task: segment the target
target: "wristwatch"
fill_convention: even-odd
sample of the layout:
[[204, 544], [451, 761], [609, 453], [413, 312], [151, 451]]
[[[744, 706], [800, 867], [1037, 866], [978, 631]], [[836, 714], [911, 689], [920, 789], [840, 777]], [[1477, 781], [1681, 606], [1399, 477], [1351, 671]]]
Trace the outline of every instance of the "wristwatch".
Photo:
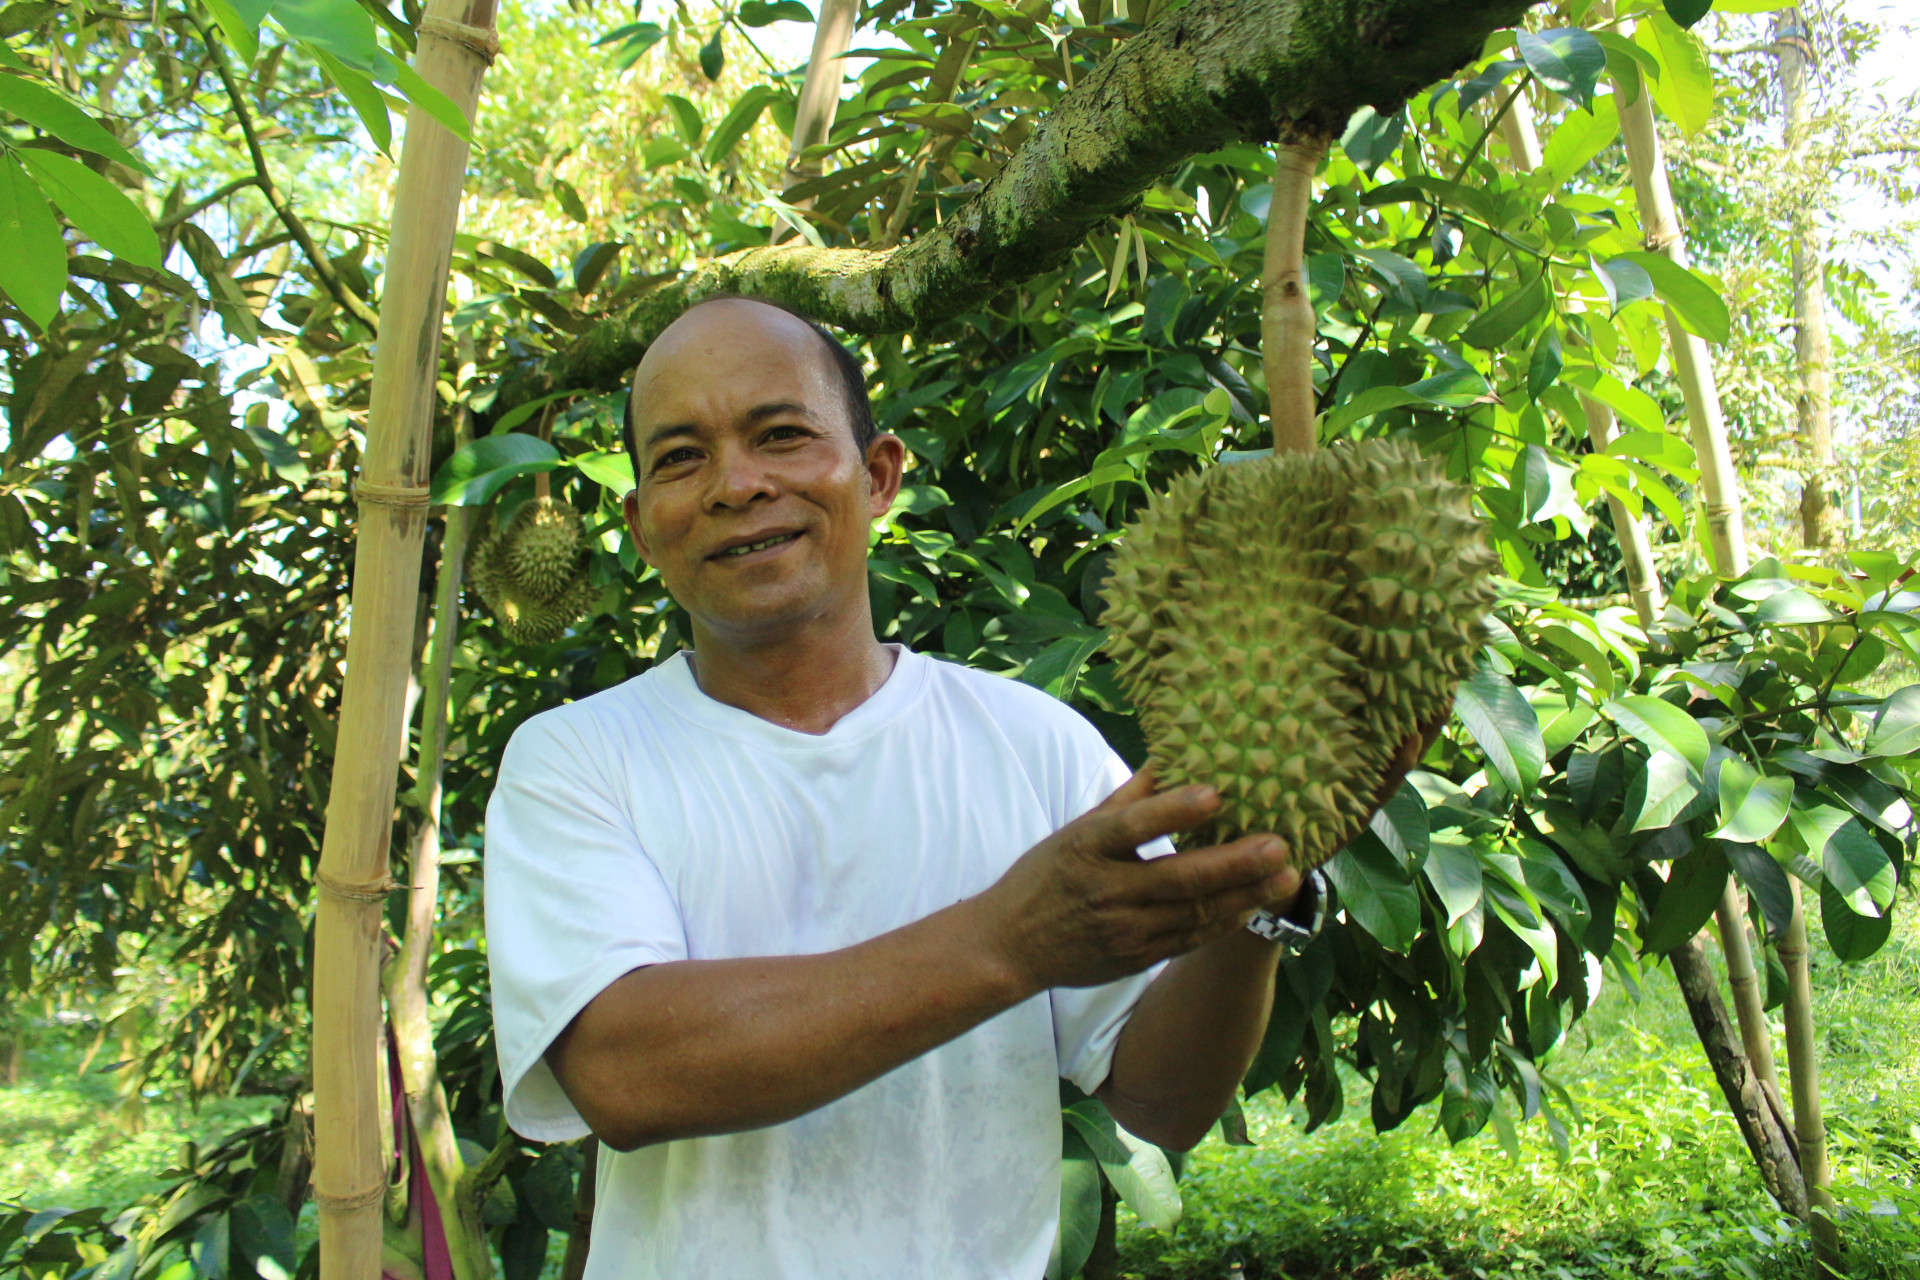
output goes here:
[[1306, 878], [1290, 912], [1285, 917], [1265, 909], [1255, 912], [1245, 926], [1259, 937], [1279, 943], [1284, 953], [1290, 955], [1299, 953], [1318, 935], [1324, 922], [1329, 895], [1326, 879], [1320, 870], [1314, 869]]

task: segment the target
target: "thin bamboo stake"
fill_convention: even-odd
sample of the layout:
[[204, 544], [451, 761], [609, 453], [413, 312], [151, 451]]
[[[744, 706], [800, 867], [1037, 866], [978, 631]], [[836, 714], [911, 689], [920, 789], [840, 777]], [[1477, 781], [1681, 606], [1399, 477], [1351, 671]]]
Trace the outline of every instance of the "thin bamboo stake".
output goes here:
[[[1644, 520], [1634, 514], [1618, 496], [1608, 490], [1607, 500], [1617, 541], [1621, 549], [1630, 598], [1643, 628], [1649, 627], [1659, 618], [1665, 607], [1664, 592], [1653, 563], [1650, 542]], [[1586, 420], [1588, 438], [1596, 453], [1605, 453], [1615, 434], [1616, 419], [1611, 407], [1582, 394], [1580, 401]]]
[[[845, 74], [844, 58], [856, 28], [861, 0], [821, 0], [807, 71], [798, 99], [782, 190], [823, 174], [823, 160], [804, 156], [807, 149], [827, 141], [836, 115]], [[775, 244], [798, 231], [784, 218], [770, 241]], [[809, 208], [813, 200], [809, 197], [792, 202], [799, 208]]]
[[1788, 974], [1788, 997], [1785, 1004], [1787, 1042], [1798, 1151], [1813, 1211], [1809, 1219], [1813, 1240], [1813, 1276], [1818, 1280], [1844, 1274], [1837, 1225], [1836, 1206], [1830, 1190], [1831, 1176], [1819, 1088], [1819, 1071], [1808, 956], [1809, 945], [1799, 879], [1788, 876], [1793, 899], [1793, 911], [1777, 951]]
[[1304, 238], [1315, 172], [1328, 147], [1328, 139], [1317, 136], [1283, 138], [1278, 146], [1267, 221], [1263, 271], [1262, 358], [1267, 385], [1274, 451], [1312, 452], [1318, 444], [1315, 414], [1315, 390], [1312, 378], [1312, 350], [1317, 326], [1304, 271]]
[[583, 1163], [576, 1186], [570, 1231], [561, 1269], [560, 1280], [579, 1280], [583, 1277], [590, 1248], [592, 1224], [594, 1219], [599, 1145], [594, 1137], [590, 1136], [582, 1140]]
[[[1837, 541], [1837, 516], [1828, 486], [1834, 464], [1831, 389], [1832, 350], [1827, 322], [1820, 234], [1810, 199], [1791, 199], [1793, 309], [1796, 335], [1796, 418], [1805, 463], [1800, 509], [1803, 547], [1817, 551], [1834, 551]], [[1798, 8], [1776, 14], [1774, 43], [1780, 78], [1787, 174], [1799, 189], [1807, 178], [1809, 31]]]
[[[426, 515], [431, 421], [449, 262], [469, 146], [416, 106], [411, 110], [397, 183], [365, 447], [356, 493], [359, 509], [345, 685], [320, 868], [313, 981], [316, 1156], [322, 1280], [378, 1280], [386, 1153], [379, 1142], [381, 904], [391, 887], [388, 856], [420, 562]], [[433, 0], [421, 24], [416, 70], [472, 117], [482, 77], [494, 51], [493, 0]]]

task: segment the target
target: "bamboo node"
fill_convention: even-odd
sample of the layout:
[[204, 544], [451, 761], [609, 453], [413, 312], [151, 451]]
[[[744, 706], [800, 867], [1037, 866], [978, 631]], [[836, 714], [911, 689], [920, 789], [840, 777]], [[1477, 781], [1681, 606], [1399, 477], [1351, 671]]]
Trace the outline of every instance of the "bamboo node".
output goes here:
[[362, 479], [355, 483], [354, 490], [357, 503], [407, 508], [426, 507], [430, 502], [430, 492], [429, 488], [401, 485], [388, 485]]
[[463, 46], [479, 56], [490, 66], [495, 59], [500, 47], [499, 37], [492, 28], [477, 27], [429, 14], [422, 19], [419, 28], [421, 34], [431, 34]]
[[366, 1208], [380, 1203], [386, 1198], [387, 1188], [384, 1182], [358, 1192], [344, 1195], [336, 1195], [315, 1189], [313, 1199], [323, 1209], [335, 1212], [348, 1212]]
[[378, 880], [363, 882], [342, 881], [322, 869], [316, 873], [316, 881], [321, 891], [337, 899], [354, 902], [382, 902], [391, 890], [402, 887], [388, 875], [383, 874]]

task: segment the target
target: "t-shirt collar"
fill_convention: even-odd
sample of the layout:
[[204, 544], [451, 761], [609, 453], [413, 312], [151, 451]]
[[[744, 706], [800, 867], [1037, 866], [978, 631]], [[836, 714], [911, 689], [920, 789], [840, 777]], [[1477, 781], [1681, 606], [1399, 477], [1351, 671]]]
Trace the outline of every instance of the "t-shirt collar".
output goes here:
[[810, 734], [779, 725], [741, 709], [713, 699], [700, 689], [686, 650], [680, 650], [648, 672], [647, 682], [672, 712], [704, 728], [750, 743], [780, 750], [801, 751], [835, 748], [862, 740], [885, 728], [917, 702], [923, 690], [930, 660], [895, 642], [885, 645], [895, 656], [893, 668], [878, 690], [836, 722], [825, 734]]

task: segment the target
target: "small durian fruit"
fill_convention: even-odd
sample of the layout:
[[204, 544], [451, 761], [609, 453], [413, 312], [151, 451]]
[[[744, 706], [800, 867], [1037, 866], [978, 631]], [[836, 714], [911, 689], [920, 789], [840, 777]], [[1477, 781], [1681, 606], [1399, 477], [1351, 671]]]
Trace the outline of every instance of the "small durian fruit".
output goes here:
[[1214, 843], [1269, 830], [1287, 840], [1302, 867], [1317, 866], [1335, 854], [1367, 815], [1397, 744], [1444, 714], [1479, 645], [1493, 562], [1470, 510], [1470, 492], [1408, 445], [1376, 441], [1217, 467], [1183, 477], [1151, 500], [1114, 555], [1103, 617], [1121, 685], [1139, 708], [1151, 760], [1163, 787], [1206, 782], [1222, 793], [1221, 812], [1184, 842]]
[[478, 543], [468, 561], [468, 577], [504, 631], [514, 641], [531, 645], [555, 639], [592, 608], [596, 594], [586, 577], [581, 518], [571, 505], [548, 498], [535, 498], [522, 504], [504, 525], [497, 524]]

